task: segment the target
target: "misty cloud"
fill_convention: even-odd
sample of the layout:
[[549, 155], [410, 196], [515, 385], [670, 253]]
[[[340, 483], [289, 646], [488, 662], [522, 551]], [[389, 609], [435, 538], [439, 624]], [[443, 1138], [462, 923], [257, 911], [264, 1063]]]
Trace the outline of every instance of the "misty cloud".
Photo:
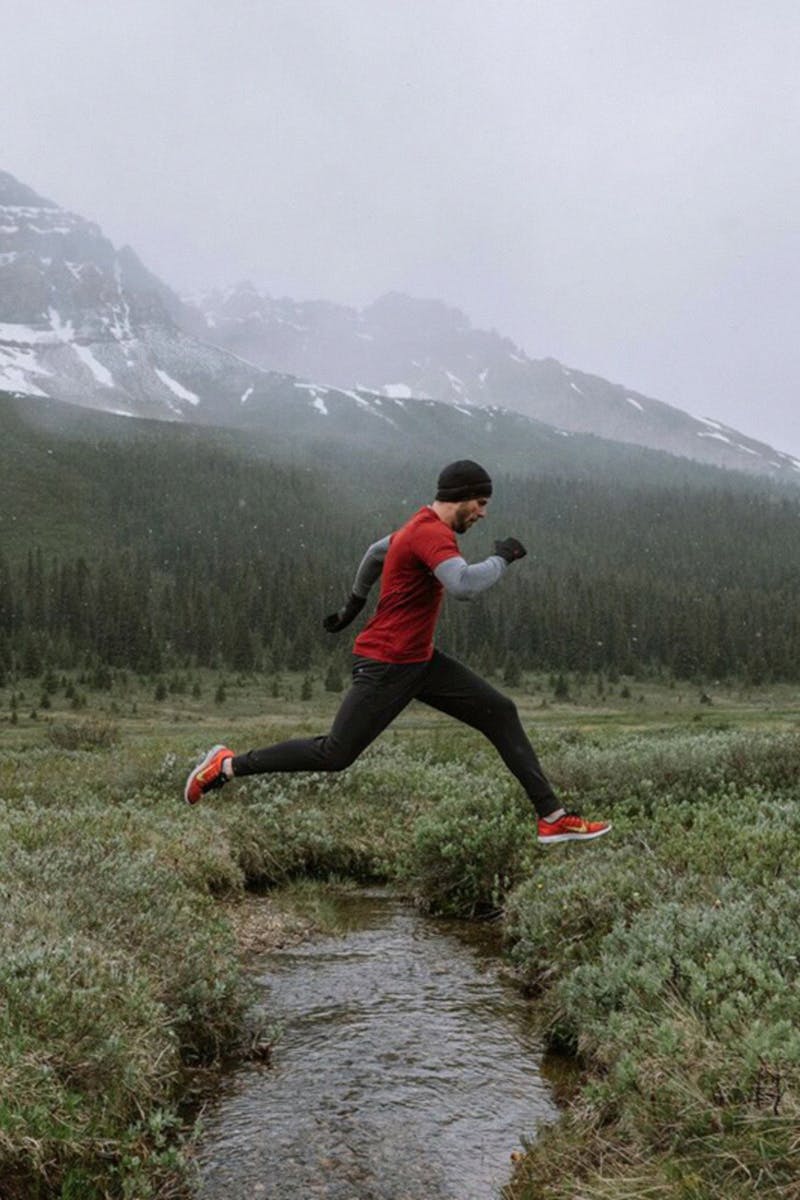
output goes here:
[[4, 125], [0, 166], [57, 202], [97, 221], [117, 244], [130, 243], [151, 268], [180, 290], [222, 286], [248, 276], [274, 293], [363, 305], [390, 289], [440, 298], [467, 311], [475, 324], [506, 332], [534, 356], [550, 355], [702, 415], [717, 417], [779, 447], [800, 453], [800, 424], [794, 394], [800, 371], [794, 308], [800, 273], [797, 226], [800, 15], [794, 3], [709, 0], [708, 4], [575, 0], [407, 1], [373, 0], [234, 0], [224, 8], [197, 0], [127, 5], [89, 0], [44, 0], [31, 8], [4, 5], [4, 92], [13, 104]]

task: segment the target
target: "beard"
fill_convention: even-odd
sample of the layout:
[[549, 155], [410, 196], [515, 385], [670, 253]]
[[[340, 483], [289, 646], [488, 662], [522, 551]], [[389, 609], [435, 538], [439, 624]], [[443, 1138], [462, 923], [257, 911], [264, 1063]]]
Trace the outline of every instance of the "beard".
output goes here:
[[456, 509], [453, 526], [454, 532], [458, 534], [464, 534], [470, 526], [470, 512], [467, 505], [463, 505]]

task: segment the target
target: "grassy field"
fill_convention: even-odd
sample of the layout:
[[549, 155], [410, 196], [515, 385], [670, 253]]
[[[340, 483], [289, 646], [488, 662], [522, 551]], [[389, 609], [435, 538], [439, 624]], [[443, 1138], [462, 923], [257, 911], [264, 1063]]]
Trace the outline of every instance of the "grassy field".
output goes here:
[[300, 677], [257, 679], [196, 673], [159, 679], [62, 677], [7, 683], [0, 691], [0, 886], [4, 913], [0, 967], [0, 1192], [5, 1200], [177, 1197], [185, 1187], [186, 1127], [178, 1113], [199, 1072], [258, 1043], [258, 1033], [245, 1027], [251, 992], [240, 949], [258, 935], [248, 914], [246, 890], [311, 878], [388, 879], [433, 910], [468, 916], [502, 912], [509, 952], [523, 986], [536, 996], [547, 1038], [576, 1055], [582, 1074], [561, 1121], [532, 1145], [507, 1192], [513, 1200], [799, 1197], [800, 918], [800, 690], [568, 680], [570, 699], [556, 701], [552, 679], [528, 679], [514, 693], [546, 769], [570, 803], [614, 820], [614, 834], [595, 846], [537, 848], [526, 803], [486, 742], [417, 705], [352, 768], [338, 776], [281, 776], [235, 784], [192, 811], [180, 799], [184, 774], [200, 752], [219, 739], [240, 750], [286, 736], [324, 731], [338, 700], [316, 680], [306, 701]]

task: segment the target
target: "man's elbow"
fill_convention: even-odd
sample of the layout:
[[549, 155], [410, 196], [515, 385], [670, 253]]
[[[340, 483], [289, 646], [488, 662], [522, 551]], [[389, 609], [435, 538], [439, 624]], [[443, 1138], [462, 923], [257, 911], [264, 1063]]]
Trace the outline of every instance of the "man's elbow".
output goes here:
[[468, 602], [473, 600], [474, 596], [474, 590], [470, 585], [459, 582], [453, 582], [445, 587], [447, 595], [461, 602]]

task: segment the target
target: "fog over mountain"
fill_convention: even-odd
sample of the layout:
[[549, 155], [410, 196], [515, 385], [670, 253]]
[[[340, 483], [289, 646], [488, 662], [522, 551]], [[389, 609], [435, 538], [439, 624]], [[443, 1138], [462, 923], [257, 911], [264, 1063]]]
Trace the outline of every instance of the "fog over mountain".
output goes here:
[[668, 404], [548, 358], [534, 361], [509, 339], [494, 331], [475, 330], [466, 314], [435, 300], [417, 300], [395, 293], [386, 295], [360, 311], [320, 300], [306, 303], [268, 297], [246, 282], [234, 288], [195, 298], [207, 322], [207, 337], [256, 364], [345, 388], [362, 387], [394, 399], [435, 398], [469, 412], [469, 406], [501, 405], [571, 433], [589, 433], [612, 440], [647, 447], [733, 469], [783, 474], [800, 471], [800, 462], [709, 417], [697, 419]]
[[534, 362], [501, 335], [473, 330], [467, 316], [436, 301], [421, 302], [390, 294], [361, 312], [326, 303], [274, 302], [248, 286], [206, 298], [198, 308], [182, 300], [126, 247], [117, 251], [98, 226], [40, 196], [7, 173], [0, 173], [0, 388], [25, 396], [51, 398], [123, 415], [264, 429], [287, 438], [344, 439], [355, 445], [388, 446], [411, 455], [441, 443], [444, 455], [470, 453], [521, 466], [559, 435], [592, 434], [728, 467], [798, 478], [800, 462], [708, 419], [699, 422], [671, 407], [548, 360]]
[[800, 455], [800, 349], [793, 323], [800, 268], [793, 210], [798, 191], [800, 13], [790, 0], [603, 2], [584, 0], [406, 3], [383, 0], [271, 0], [269, 5], [233, 0], [223, 8], [198, 0], [109, 5], [98, 0], [42, 0], [33, 8], [16, 6], [3, 24], [4, 119], [1, 166], [42, 193], [101, 226], [115, 245], [132, 245], [143, 260], [182, 294], [252, 278], [260, 291], [305, 302], [321, 298], [361, 311], [386, 293], [437, 299], [468, 314], [475, 328], [501, 331], [534, 360], [552, 358]]
[[294, 447], [311, 460], [317, 449], [341, 443], [351, 449], [404, 457], [473, 455], [509, 470], [546, 457], [557, 461], [565, 452], [559, 433], [524, 416], [498, 408], [468, 410], [432, 399], [385, 397], [367, 389], [339, 389], [260, 367], [195, 335], [207, 328], [200, 313], [182, 302], [163, 282], [145, 268], [129, 246], [117, 251], [98, 226], [40, 196], [7, 173], [0, 173], [0, 390], [28, 401], [32, 419], [40, 419], [40, 401], [49, 400], [126, 417], [254, 430], [274, 451]]

